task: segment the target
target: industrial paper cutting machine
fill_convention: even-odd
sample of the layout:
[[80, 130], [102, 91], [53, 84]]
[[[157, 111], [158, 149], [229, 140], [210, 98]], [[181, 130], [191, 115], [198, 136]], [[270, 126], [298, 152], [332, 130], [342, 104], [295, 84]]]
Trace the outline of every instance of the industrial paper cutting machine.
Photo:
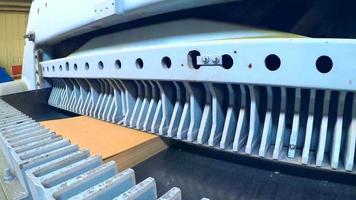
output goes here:
[[[2, 179], [1, 184], [7, 199], [159, 199], [163, 200], [194, 199], [257, 199], [356, 199], [356, 168], [355, 164], [356, 130], [356, 77], [353, 69], [356, 65], [356, 29], [351, 20], [356, 15], [348, 9], [354, 3], [325, 1], [189, 0], [33, 0], [25, 40], [22, 80], [0, 84], [0, 164]], [[169, 143], [170, 147], [129, 169], [120, 170], [120, 164], [113, 161], [103, 162], [100, 156], [94, 156], [39, 123], [44, 120], [72, 117], [82, 115], [156, 135]]]

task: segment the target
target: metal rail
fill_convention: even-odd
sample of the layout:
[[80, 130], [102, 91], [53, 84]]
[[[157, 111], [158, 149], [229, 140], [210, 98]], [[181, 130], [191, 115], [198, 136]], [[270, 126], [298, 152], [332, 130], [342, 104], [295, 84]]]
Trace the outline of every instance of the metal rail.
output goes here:
[[[57, 200], [62, 199], [152, 199], [157, 199], [157, 194], [155, 180], [151, 177], [137, 184], [136, 183], [134, 170], [129, 169], [119, 172], [117, 168], [117, 164], [113, 161], [104, 163], [99, 155], [91, 156], [88, 149], [80, 150], [78, 145], [71, 144], [69, 140], [65, 139], [41, 125], [0, 99], [0, 141], [1, 153], [4, 157], [1, 156], [2, 161], [7, 163], [8, 167], [4, 169], [4, 181], [1, 183], [9, 199], [53, 199]], [[178, 188], [174, 188], [159, 198], [162, 200], [177, 200], [181, 199], [181, 193]]]

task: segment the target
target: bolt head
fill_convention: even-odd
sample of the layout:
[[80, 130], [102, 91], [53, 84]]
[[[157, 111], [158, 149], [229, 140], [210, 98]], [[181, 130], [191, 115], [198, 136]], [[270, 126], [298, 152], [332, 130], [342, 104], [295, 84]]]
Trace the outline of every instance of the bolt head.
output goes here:
[[212, 61], [214, 64], [218, 64], [220, 60], [220, 58], [218, 57], [214, 57], [212, 60]]
[[13, 173], [12, 173], [10, 168], [6, 168], [5, 170], [4, 168], [4, 177], [3, 178], [5, 182], [8, 182], [14, 179], [15, 177]]
[[202, 57], [202, 62], [205, 64], [209, 63], [209, 57]]

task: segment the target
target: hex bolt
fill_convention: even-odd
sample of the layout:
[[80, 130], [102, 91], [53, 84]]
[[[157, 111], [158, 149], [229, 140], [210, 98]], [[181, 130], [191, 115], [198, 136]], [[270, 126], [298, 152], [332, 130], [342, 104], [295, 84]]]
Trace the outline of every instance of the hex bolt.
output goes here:
[[216, 56], [212, 59], [212, 61], [214, 64], [218, 64], [220, 60], [220, 58]]
[[202, 61], [204, 64], [208, 64], [209, 62], [209, 57], [204, 56], [203, 58], [202, 56]]

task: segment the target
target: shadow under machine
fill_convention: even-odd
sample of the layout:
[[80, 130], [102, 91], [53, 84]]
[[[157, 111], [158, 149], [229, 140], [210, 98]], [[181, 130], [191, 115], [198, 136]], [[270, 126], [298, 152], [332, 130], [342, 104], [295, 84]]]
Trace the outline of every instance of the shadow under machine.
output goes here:
[[[355, 157], [356, 137], [356, 76], [353, 69], [356, 65], [356, 27], [354, 23], [356, 15], [351, 9], [355, 3], [344, 1], [212, 0], [75, 0], [47, 1], [33, 0], [25, 39], [23, 79], [0, 85], [0, 134], [2, 186], [9, 199], [203, 199], [356, 199]], [[43, 120], [70, 117], [83, 115], [110, 123], [158, 135], [170, 144], [169, 148], [124, 171], [117, 170], [116, 162], [106, 162], [53, 133], [38, 123]]]

